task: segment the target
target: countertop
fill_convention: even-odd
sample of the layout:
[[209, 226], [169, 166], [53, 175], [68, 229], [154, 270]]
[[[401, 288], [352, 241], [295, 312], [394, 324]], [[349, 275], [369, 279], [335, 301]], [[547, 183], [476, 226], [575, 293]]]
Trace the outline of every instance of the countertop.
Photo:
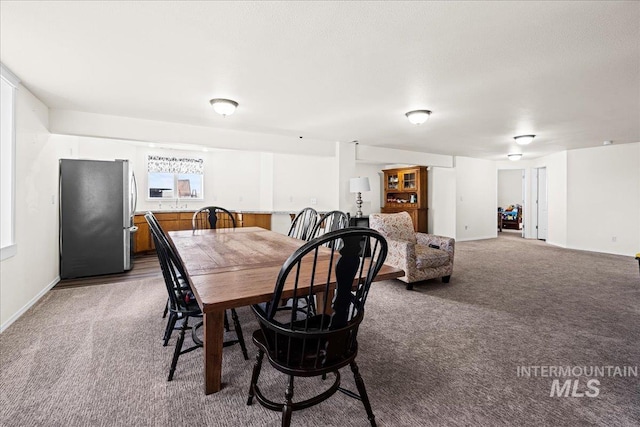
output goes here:
[[[281, 214], [285, 215], [294, 214], [298, 213], [298, 211], [273, 211], [251, 210], [228, 210], [233, 213], [246, 214]], [[160, 209], [151, 209], [150, 211], [154, 213], [169, 213], [173, 212], [178, 213], [195, 213], [198, 209], [178, 208], [164, 208]], [[134, 215], [144, 215], [148, 210], [143, 211], [136, 211]]]

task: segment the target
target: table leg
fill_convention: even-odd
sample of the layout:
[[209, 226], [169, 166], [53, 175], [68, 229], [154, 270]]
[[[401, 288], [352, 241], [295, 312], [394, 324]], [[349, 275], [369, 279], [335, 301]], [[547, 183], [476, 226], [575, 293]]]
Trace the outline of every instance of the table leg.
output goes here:
[[333, 313], [332, 312], [331, 304], [333, 300], [335, 290], [330, 290], [328, 293], [320, 292], [316, 294], [317, 306], [317, 310], [318, 314], [325, 314], [329, 315]]
[[214, 310], [203, 315], [204, 329], [204, 340], [203, 344], [204, 362], [205, 394], [211, 394], [217, 392], [221, 389], [221, 382], [222, 360], [224, 332], [223, 327], [224, 310]]

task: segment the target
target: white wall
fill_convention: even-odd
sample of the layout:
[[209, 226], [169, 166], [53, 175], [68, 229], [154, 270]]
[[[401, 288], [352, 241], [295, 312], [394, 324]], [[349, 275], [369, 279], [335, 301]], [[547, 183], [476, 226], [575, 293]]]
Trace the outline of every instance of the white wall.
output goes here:
[[349, 179], [358, 176], [356, 169], [356, 154], [357, 144], [352, 142], [347, 143], [341, 142], [336, 142], [335, 147], [335, 154], [337, 159], [338, 169], [338, 188], [339, 194], [338, 209], [344, 212], [355, 212], [355, 202], [353, 196], [349, 191]]
[[456, 170], [452, 168], [430, 167], [428, 175], [428, 229], [431, 234], [452, 237], [456, 238], [457, 226], [456, 215]]
[[455, 157], [456, 185], [456, 239], [460, 241], [482, 239], [496, 237], [497, 233], [497, 183], [496, 162], [465, 157]]
[[[381, 164], [367, 163], [358, 162], [356, 165], [356, 170], [353, 177], [369, 177], [371, 191], [362, 193], [362, 197], [363, 203], [362, 207], [363, 215], [368, 215], [371, 213], [379, 213], [381, 210], [381, 201], [383, 197], [384, 190], [383, 183], [383, 175], [382, 171], [383, 167]], [[345, 210], [354, 215], [357, 209], [356, 204], [356, 194], [349, 193], [349, 207]]]
[[0, 262], [0, 329], [5, 329], [59, 280], [58, 271], [58, 159], [65, 151], [69, 151], [70, 147], [64, 144], [57, 144], [50, 140], [47, 128], [48, 113], [47, 108], [24, 87], [18, 86], [16, 104], [16, 173], [15, 202], [17, 255]]
[[298, 211], [305, 207], [311, 207], [319, 211], [325, 211], [337, 209], [339, 204], [338, 185], [338, 165], [335, 157], [326, 157], [282, 154], [274, 154], [273, 171], [274, 194], [273, 199], [273, 210], [278, 211]]
[[567, 182], [569, 190], [567, 196], [567, 246], [572, 248], [632, 256], [640, 250], [640, 242], [638, 238], [640, 231], [640, 143], [634, 143], [568, 151], [567, 160], [568, 164]]
[[[273, 154], [273, 210], [277, 212], [296, 212], [306, 207], [311, 207], [319, 211], [328, 211], [338, 209], [339, 205], [338, 162], [336, 157], [327, 157], [280, 154]], [[289, 214], [274, 214], [272, 218], [272, 230], [283, 233], [287, 233], [290, 222]]]
[[514, 170], [498, 170], [498, 206], [505, 209], [510, 205], [523, 204], [523, 169], [516, 169]]

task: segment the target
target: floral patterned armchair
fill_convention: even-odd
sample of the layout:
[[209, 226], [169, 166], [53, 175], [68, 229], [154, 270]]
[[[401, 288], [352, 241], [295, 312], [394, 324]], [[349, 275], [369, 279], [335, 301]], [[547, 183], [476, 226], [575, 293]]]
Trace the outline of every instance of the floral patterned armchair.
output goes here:
[[441, 277], [444, 284], [448, 283], [453, 270], [455, 239], [437, 235], [415, 232], [410, 215], [406, 212], [390, 214], [373, 213], [369, 217], [369, 227], [378, 231], [385, 237], [388, 243], [388, 253], [385, 263], [404, 270], [405, 275], [399, 279], [407, 283], [406, 288], [410, 290], [415, 282]]

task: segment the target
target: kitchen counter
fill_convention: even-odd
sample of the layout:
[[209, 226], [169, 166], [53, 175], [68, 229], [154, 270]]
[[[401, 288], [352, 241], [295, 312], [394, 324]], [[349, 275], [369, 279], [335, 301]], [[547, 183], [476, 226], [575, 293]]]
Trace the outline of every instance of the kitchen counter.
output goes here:
[[[177, 208], [163, 208], [161, 209], [153, 209], [141, 211], [136, 211], [134, 215], [143, 215], [150, 211], [154, 213], [191, 213], [191, 214], [195, 213], [199, 209]], [[299, 211], [274, 211], [252, 210], [228, 210], [233, 213], [244, 214], [295, 214]]]
[[[192, 219], [195, 209], [181, 208], [173, 209], [159, 209], [151, 210], [165, 232], [179, 230], [192, 230]], [[235, 211], [231, 211], [235, 219], [236, 227], [259, 227], [271, 230], [272, 216], [273, 212], [269, 211], [247, 210], [239, 210]], [[148, 224], [144, 216], [147, 211], [136, 211], [134, 218], [134, 225], [138, 226], [138, 231], [134, 235], [134, 253], [142, 253], [154, 250], [154, 246]]]

